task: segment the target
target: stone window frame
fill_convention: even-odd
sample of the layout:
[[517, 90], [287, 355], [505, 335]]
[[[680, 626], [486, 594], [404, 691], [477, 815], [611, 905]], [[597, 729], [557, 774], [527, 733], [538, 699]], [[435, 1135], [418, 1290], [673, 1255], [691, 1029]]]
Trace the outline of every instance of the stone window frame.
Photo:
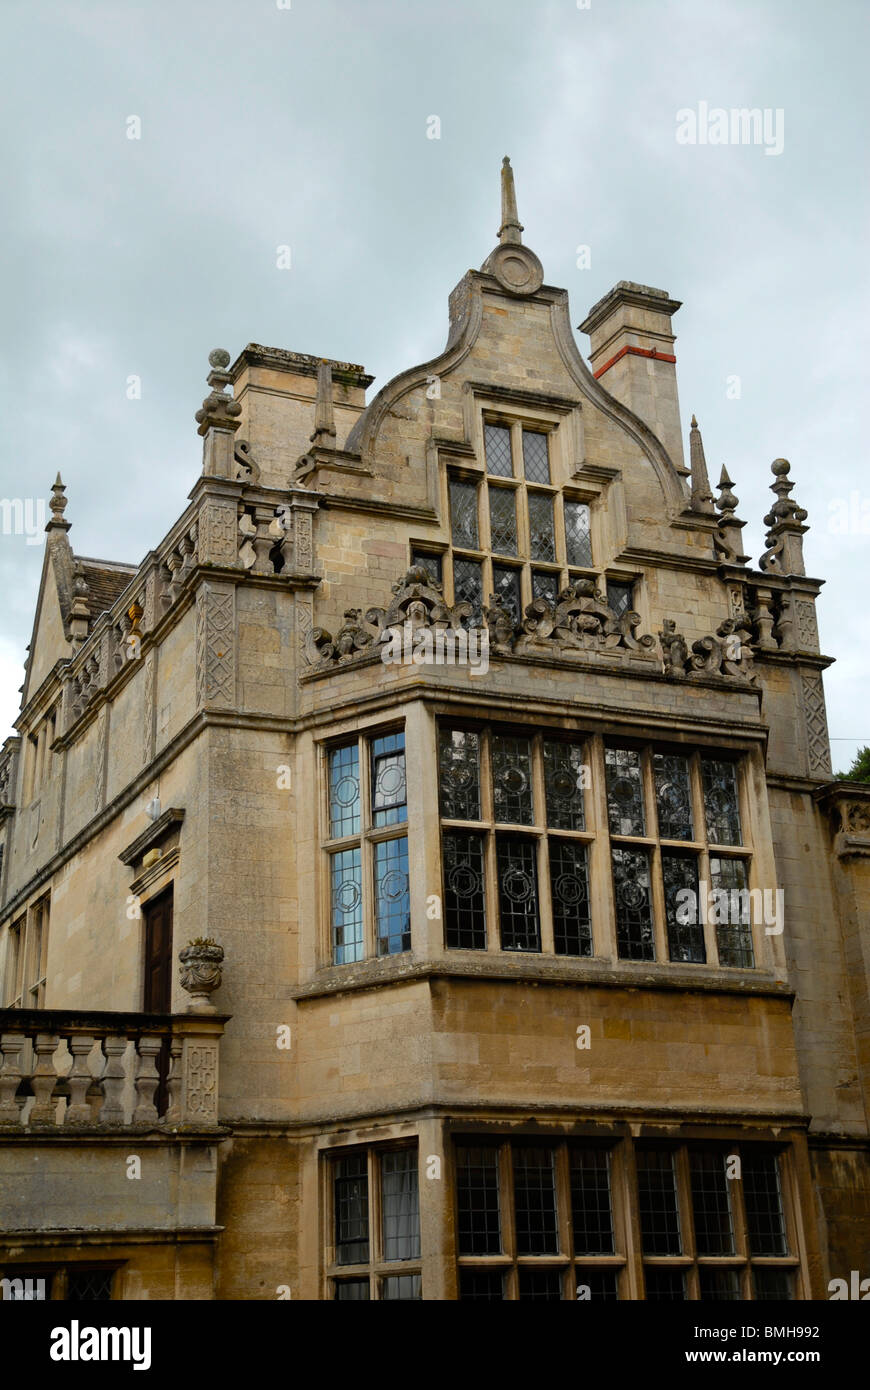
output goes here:
[[[5, 1007], [39, 1009], [45, 1007], [51, 893], [44, 893], [28, 906], [25, 911], [11, 921], [6, 931], [6, 953], [3, 984]], [[38, 941], [39, 959], [35, 962], [34, 955]], [[9, 979], [14, 970], [15, 979]], [[16, 944], [13, 952], [13, 938]]]
[[[682, 1272], [686, 1283], [686, 1301], [700, 1301], [700, 1272], [705, 1269], [738, 1270], [740, 1299], [755, 1300], [754, 1270], [769, 1269], [787, 1272], [792, 1278], [792, 1300], [808, 1297], [800, 1252], [802, 1248], [793, 1145], [752, 1140], [715, 1138], [692, 1138], [675, 1142], [654, 1138], [591, 1138], [558, 1134], [484, 1136], [457, 1127], [451, 1136], [450, 1153], [453, 1221], [456, 1234], [457, 1298], [463, 1269], [503, 1273], [505, 1301], [518, 1301], [520, 1270], [559, 1271], [562, 1277], [562, 1301], [575, 1300], [585, 1272], [615, 1271], [617, 1278], [617, 1296], [620, 1301], [646, 1301], [646, 1268]], [[731, 1180], [728, 1188], [735, 1250], [730, 1256], [706, 1256], [697, 1253], [689, 1155], [691, 1151], [744, 1157], [750, 1151], [776, 1155], [788, 1254], [781, 1256], [752, 1256], [749, 1251], [742, 1180]], [[520, 1145], [553, 1149], [555, 1160], [555, 1184], [558, 1254], [524, 1255], [517, 1253], [512, 1150]], [[501, 1254], [465, 1255], [459, 1250], [459, 1199], [457, 1149], [493, 1147], [498, 1153]], [[599, 1149], [609, 1154], [614, 1254], [574, 1253], [570, 1174], [570, 1149]], [[680, 1254], [657, 1256], [644, 1254], [640, 1222], [640, 1205], [636, 1156], [641, 1147], [673, 1154], [682, 1249]], [[632, 1284], [639, 1291], [632, 1300]]]
[[[700, 1274], [703, 1269], [737, 1271], [739, 1285], [738, 1300], [756, 1300], [753, 1278], [756, 1270], [770, 1269], [785, 1272], [792, 1277], [792, 1300], [802, 1297], [798, 1284], [802, 1277], [798, 1215], [794, 1194], [793, 1152], [790, 1146], [748, 1141], [710, 1140], [671, 1143], [660, 1141], [634, 1141], [635, 1155], [639, 1149], [667, 1152], [673, 1156], [682, 1251], [678, 1254], [654, 1255], [644, 1253], [637, 1180], [634, 1184], [639, 1251], [645, 1277], [647, 1269], [679, 1271], [685, 1276], [688, 1301], [700, 1300]], [[698, 1254], [691, 1183], [690, 1155], [692, 1151], [721, 1155], [724, 1161], [734, 1154], [743, 1161], [750, 1151], [775, 1156], [788, 1254], [780, 1256], [759, 1256], [750, 1253], [743, 1179], [726, 1179], [735, 1249], [730, 1255], [704, 1255]]]
[[[333, 1302], [337, 1297], [336, 1286], [344, 1281], [369, 1281], [369, 1301], [386, 1301], [383, 1296], [383, 1281], [388, 1277], [417, 1276], [422, 1284], [423, 1276], [420, 1161], [419, 1141], [416, 1136], [367, 1144], [350, 1144], [321, 1150], [321, 1207], [323, 1218], [324, 1297]], [[389, 1261], [384, 1258], [383, 1202], [381, 1164], [384, 1154], [399, 1152], [411, 1152], [417, 1155], [418, 1230], [420, 1253], [414, 1257]], [[336, 1223], [334, 1173], [335, 1166], [341, 1159], [365, 1155], [367, 1175], [369, 1259], [353, 1264], [338, 1263], [335, 1242]]]
[[[0, 1278], [27, 1280], [45, 1279], [52, 1281], [45, 1301], [68, 1301], [69, 1274], [99, 1273], [111, 1275], [110, 1299], [94, 1301], [117, 1301], [122, 1297], [119, 1276], [125, 1266], [123, 1262], [86, 1259], [80, 1262], [76, 1261], [57, 1264], [33, 1263], [19, 1265], [11, 1264], [0, 1267]], [[0, 1288], [0, 1301], [2, 1301], [2, 1288]]]
[[[630, 968], [654, 966], [723, 971], [767, 969], [761, 924], [752, 925], [753, 966], [720, 965], [716, 925], [708, 919], [704, 925], [705, 962], [671, 960], [661, 862], [662, 849], [696, 856], [699, 881], [710, 885], [709, 857], [740, 859], [746, 864], [748, 888], [755, 888], [755, 855], [747, 832], [752, 823], [749, 813], [746, 757], [740, 753], [676, 742], [611, 736], [580, 728], [518, 726], [491, 720], [452, 718], [446, 713], [435, 721], [435, 767], [439, 767], [438, 747], [442, 728], [477, 732], [480, 742], [481, 819], [476, 821], [443, 817], [439, 803], [441, 842], [441, 888], [444, 893], [444, 830], [478, 832], [484, 839], [484, 893], [487, 947], [448, 946], [446, 906], [444, 911], [444, 954], [471, 950], [474, 956], [502, 954], [495, 835], [518, 835], [536, 841], [540, 949], [527, 953], [574, 963], [598, 961]], [[587, 873], [592, 941], [592, 955], [569, 955], [555, 951], [548, 843], [567, 838], [587, 846]], [[649, 858], [655, 954], [653, 960], [633, 960], [619, 953], [612, 878], [612, 851], [616, 846], [643, 850]], [[543, 757], [544, 740], [583, 744], [591, 785], [584, 790], [584, 830], [566, 830], [547, 826]], [[515, 825], [496, 821], [492, 777], [491, 741], [493, 733], [528, 738], [531, 745], [533, 815], [531, 824]], [[608, 821], [605, 747], [629, 748], [640, 752], [646, 835], [626, 836], [612, 834]], [[655, 751], [686, 756], [689, 766], [694, 836], [701, 827], [703, 839], [669, 840], [659, 835], [653, 766]], [[701, 776], [701, 760], [710, 757], [735, 763], [743, 844], [719, 846], [707, 840]]]
[[[375, 845], [392, 840], [405, 839], [410, 862], [412, 846], [411, 807], [406, 800], [404, 820], [378, 826], [374, 825], [373, 792], [371, 777], [371, 749], [376, 740], [396, 734], [405, 736], [405, 765], [407, 778], [408, 745], [404, 720], [393, 720], [382, 725], [373, 725], [359, 731], [332, 738], [320, 744], [318, 754], [321, 769], [320, 788], [321, 859], [322, 863], [321, 900], [325, 905], [321, 943], [321, 965], [341, 969], [385, 957], [378, 954], [376, 907]], [[336, 961], [333, 932], [332, 861], [336, 854], [355, 849], [360, 850], [360, 879], [362, 891], [362, 954], [352, 960]], [[334, 837], [330, 833], [330, 755], [340, 749], [355, 745], [358, 751], [359, 777], [360, 827], [358, 831]], [[394, 952], [389, 955], [404, 955], [408, 952]]]
[[[481, 564], [484, 605], [495, 591], [492, 566], [515, 569], [520, 577], [520, 607], [523, 612], [533, 598], [533, 572], [553, 575], [558, 593], [571, 579], [585, 577], [602, 578], [603, 570], [594, 562], [601, 549], [594, 494], [570, 482], [568, 460], [563, 457], [567, 442], [558, 420], [524, 409], [502, 405], [484, 408], [477, 413], [476, 454], [481, 463], [476, 466], [449, 465], [445, 470], [445, 512], [449, 541], [444, 557], [444, 587], [450, 603], [456, 602], [453, 574], [454, 556]], [[507, 488], [516, 496], [518, 546], [516, 556], [493, 551], [491, 543], [489, 488]], [[451, 481], [475, 484], [477, 492], [478, 549], [454, 543], [449, 493]], [[564, 509], [565, 500], [581, 502], [589, 507], [593, 567], [569, 565], [567, 556]], [[530, 493], [552, 497], [556, 558], [553, 562], [531, 558], [528, 499]], [[489, 424], [510, 429], [513, 473], [511, 477], [490, 474], [487, 469], [484, 428]], [[549, 484], [525, 480], [522, 431], [546, 435], [551, 479]]]

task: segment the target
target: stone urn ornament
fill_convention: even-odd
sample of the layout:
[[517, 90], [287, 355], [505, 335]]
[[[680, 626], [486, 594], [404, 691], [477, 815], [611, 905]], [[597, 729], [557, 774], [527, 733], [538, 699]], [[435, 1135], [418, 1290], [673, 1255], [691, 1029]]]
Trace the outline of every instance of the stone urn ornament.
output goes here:
[[210, 938], [197, 938], [178, 953], [181, 964], [181, 986], [192, 996], [187, 1012], [203, 1014], [213, 1014], [218, 1011], [210, 1002], [209, 996], [221, 986], [224, 949]]

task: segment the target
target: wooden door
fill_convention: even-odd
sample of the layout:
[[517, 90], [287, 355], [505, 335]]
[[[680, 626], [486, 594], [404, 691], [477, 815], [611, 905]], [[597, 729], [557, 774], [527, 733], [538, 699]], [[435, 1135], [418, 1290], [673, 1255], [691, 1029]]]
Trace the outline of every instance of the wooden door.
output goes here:
[[[172, 886], [144, 906], [145, 937], [144, 1012], [169, 1013], [171, 1009], [172, 975], [173, 892]], [[159, 1116], [165, 1113], [168, 1101], [167, 1083], [170, 1060], [169, 1039], [165, 1037], [156, 1061], [159, 1078], [155, 1101]]]

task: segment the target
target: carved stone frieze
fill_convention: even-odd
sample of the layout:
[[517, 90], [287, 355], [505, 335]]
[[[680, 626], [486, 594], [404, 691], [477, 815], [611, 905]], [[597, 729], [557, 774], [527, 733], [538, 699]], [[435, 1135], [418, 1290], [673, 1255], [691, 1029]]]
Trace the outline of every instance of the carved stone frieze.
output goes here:
[[723, 620], [714, 635], [706, 636], [693, 642], [690, 652], [682, 634], [677, 631], [673, 620], [665, 619], [659, 637], [665, 674], [677, 678], [696, 675], [732, 677], [753, 685], [756, 681], [752, 645], [752, 627], [745, 615]]
[[815, 671], [802, 671], [801, 676], [802, 699], [806, 729], [809, 766], [811, 775], [831, 773], [830, 749], [822, 677]]

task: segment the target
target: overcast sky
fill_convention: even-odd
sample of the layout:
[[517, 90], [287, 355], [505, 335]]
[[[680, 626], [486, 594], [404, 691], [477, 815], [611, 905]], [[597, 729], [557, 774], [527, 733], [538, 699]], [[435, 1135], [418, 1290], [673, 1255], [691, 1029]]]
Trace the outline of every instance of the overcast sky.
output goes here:
[[[822, 650], [838, 660], [825, 679], [835, 768], [848, 764], [858, 742], [870, 743], [868, 566], [870, 495], [861, 407], [868, 366], [866, 77], [870, 7], [860, 0], [592, 0], [587, 9], [570, 0], [315, 0], [111, 0], [2, 0], [3, 177], [0, 184], [5, 324], [0, 353], [4, 440], [0, 464], [0, 497], [45, 497], [59, 468], [67, 485], [72, 544], [79, 554], [138, 563], [182, 510], [202, 459], [193, 416], [205, 393], [208, 350], [221, 345], [235, 355], [249, 340], [365, 364], [379, 387], [394, 374], [441, 351], [447, 336], [447, 294], [469, 267], [479, 267], [496, 241], [501, 156], [512, 156], [525, 241], [542, 257], [547, 283], [568, 288], [574, 324], [620, 278], [662, 287], [684, 303], [675, 320], [683, 427], [697, 413], [714, 482], [726, 462], [740, 500], [746, 550], [758, 564], [774, 457], [790, 458], [797, 501], [808, 510], [807, 571], [828, 581], [819, 604]], [[15, 718], [44, 549], [21, 536], [0, 534], [0, 738]], [[781, 110], [783, 147], [678, 143], [677, 111], [698, 106]], [[291, 270], [275, 267], [279, 245], [291, 246]], [[129, 376], [141, 377], [141, 400], [127, 399]], [[591, 266], [577, 268], [577, 246], [590, 246]], [[426, 138], [432, 115], [440, 119], [440, 139]]]

